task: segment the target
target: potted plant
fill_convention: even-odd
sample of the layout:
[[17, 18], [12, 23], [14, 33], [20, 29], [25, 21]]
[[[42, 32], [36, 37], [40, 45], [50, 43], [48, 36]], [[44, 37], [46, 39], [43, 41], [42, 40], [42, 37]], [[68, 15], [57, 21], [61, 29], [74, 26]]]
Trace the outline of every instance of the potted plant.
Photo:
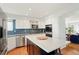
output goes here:
[[74, 25], [70, 26], [67, 28], [66, 29], [67, 33], [71, 35], [73, 32], [74, 34], [74, 26], [72, 26]]

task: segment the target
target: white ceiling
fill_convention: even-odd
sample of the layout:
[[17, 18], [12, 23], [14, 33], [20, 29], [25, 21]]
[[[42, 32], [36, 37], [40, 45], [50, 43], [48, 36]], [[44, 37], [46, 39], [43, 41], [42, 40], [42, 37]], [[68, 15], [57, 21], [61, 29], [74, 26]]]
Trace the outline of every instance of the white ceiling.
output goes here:
[[[23, 15], [27, 16], [28, 13], [28, 16], [37, 17], [38, 18], [48, 15], [52, 14], [57, 15], [66, 15], [64, 16], [68, 15], [68, 14], [73, 12], [79, 10], [79, 4], [75, 3], [1, 3], [0, 6], [3, 10], [5, 13], [9, 13], [19, 15]], [[30, 7], [32, 10], [29, 10]], [[69, 16], [70, 16], [70, 15], [69, 14]]]

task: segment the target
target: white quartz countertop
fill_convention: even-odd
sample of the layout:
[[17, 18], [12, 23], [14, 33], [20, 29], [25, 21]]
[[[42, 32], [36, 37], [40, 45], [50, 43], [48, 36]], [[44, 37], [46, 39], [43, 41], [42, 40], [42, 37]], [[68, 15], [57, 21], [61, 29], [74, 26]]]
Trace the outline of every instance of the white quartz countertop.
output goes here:
[[53, 51], [53, 50], [57, 49], [61, 47], [61, 44], [58, 38], [47, 37], [49, 38], [46, 40], [40, 40], [36, 37], [40, 37], [46, 35], [44, 34], [31, 34], [29, 35], [24, 36], [27, 38], [35, 44], [48, 53]]

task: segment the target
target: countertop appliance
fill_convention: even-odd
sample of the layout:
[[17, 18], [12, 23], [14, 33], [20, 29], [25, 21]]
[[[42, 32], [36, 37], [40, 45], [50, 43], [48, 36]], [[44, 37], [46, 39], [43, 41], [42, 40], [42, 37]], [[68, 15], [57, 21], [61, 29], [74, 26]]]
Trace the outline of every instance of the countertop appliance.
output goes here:
[[46, 36], [52, 37], [52, 24], [47, 24], [49, 25], [45, 25], [45, 30]]

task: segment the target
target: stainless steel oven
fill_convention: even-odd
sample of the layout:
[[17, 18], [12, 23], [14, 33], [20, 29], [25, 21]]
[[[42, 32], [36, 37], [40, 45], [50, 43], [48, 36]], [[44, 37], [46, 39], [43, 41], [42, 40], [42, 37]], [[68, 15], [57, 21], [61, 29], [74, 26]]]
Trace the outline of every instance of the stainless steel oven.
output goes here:
[[52, 24], [47, 24], [49, 25], [45, 25], [45, 30], [46, 36], [51, 37], [52, 37]]

